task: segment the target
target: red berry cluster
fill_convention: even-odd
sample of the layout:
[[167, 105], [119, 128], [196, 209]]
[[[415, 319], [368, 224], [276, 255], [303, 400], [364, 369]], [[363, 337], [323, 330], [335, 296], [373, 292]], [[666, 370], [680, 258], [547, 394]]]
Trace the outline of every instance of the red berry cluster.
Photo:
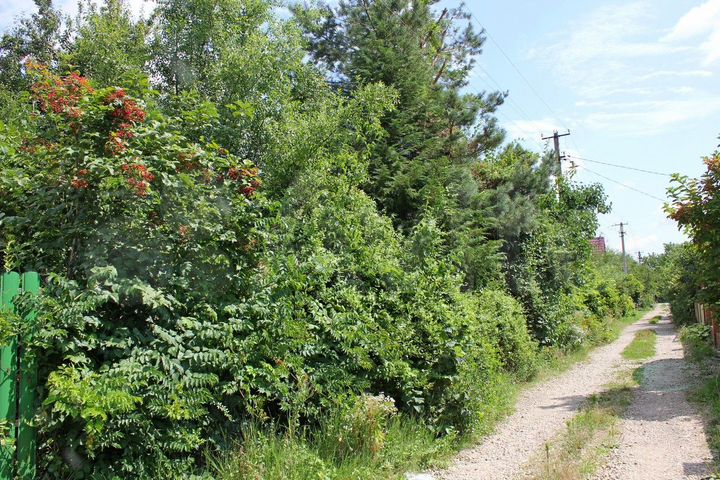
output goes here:
[[259, 170], [254, 167], [246, 167], [242, 168], [229, 168], [227, 175], [232, 181], [241, 182], [242, 185], [240, 191], [247, 197], [253, 196], [258, 188], [263, 184], [259, 176]]
[[[76, 120], [82, 117], [83, 112], [79, 107], [79, 103], [84, 96], [93, 92], [88, 80], [75, 72], [63, 77], [52, 74], [47, 67], [29, 61], [26, 65], [28, 73], [36, 75], [38, 79], [31, 87], [31, 91], [40, 108], [41, 112], [60, 114], [71, 120]], [[79, 124], [73, 129], [77, 134]]]
[[137, 103], [134, 99], [128, 98], [126, 92], [122, 89], [117, 89], [105, 98], [105, 103], [114, 107], [110, 114], [116, 129], [110, 133], [106, 148], [109, 154], [114, 155], [122, 154], [128, 148], [125, 141], [135, 137], [132, 128], [134, 124], [142, 123], [146, 120], [147, 114]]
[[182, 152], [178, 154], [178, 158], [180, 162], [179, 166], [177, 168], [178, 171], [186, 172], [190, 172], [199, 168], [200, 167], [199, 163], [194, 159], [198, 154], [195, 152]]
[[149, 185], [156, 179], [155, 175], [148, 171], [147, 167], [139, 163], [133, 164], [123, 164], [122, 169], [123, 173], [128, 176], [127, 182], [134, 190], [136, 194], [141, 197], [144, 197], [148, 192]]
[[86, 169], [80, 169], [73, 178], [71, 182], [71, 186], [76, 189], [79, 190], [87, 189], [89, 187], [89, 183], [84, 177], [88, 176], [89, 171]]

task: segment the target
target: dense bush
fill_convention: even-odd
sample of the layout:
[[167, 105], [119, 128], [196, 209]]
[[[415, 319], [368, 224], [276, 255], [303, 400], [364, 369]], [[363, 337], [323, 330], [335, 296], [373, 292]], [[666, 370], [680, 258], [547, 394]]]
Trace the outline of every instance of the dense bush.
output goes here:
[[[248, 457], [270, 455], [290, 437], [291, 449], [325, 476], [337, 474], [336, 463], [357, 454], [381, 458], [405, 422], [428, 437], [470, 434], [488, 426], [506, 399], [505, 381], [533, 377], [542, 347], [570, 349], [602, 336], [608, 317], [626, 314], [645, 286], [592, 263], [588, 240], [595, 233], [598, 212], [608, 211], [601, 187], [553, 179], [554, 161], [513, 144], [504, 146], [492, 112], [502, 103], [503, 94], [466, 95], [461, 92], [483, 36], [457, 26], [466, 16], [460, 8], [436, 22], [428, 1], [409, 10], [396, 3], [377, 0], [384, 24], [367, 37], [365, 6], [351, 1], [339, 8], [296, 9], [296, 22], [275, 20], [271, 1], [228, 0], [218, 7], [208, 0], [169, 0], [155, 10], [151, 27], [134, 21], [115, 0], [83, 13], [74, 36], [63, 37], [61, 20], [49, 5], [37, 15], [49, 21], [23, 23], [0, 56], [0, 153], [0, 247], [5, 270], [39, 270], [46, 284], [34, 307], [39, 313], [27, 350], [39, 363], [38, 415], [40, 474], [54, 478], [178, 478], [202, 471], [208, 459], [243, 437], [249, 445], [234, 467], [250, 476], [287, 475], [287, 463], [270, 473], [241, 463]], [[314, 18], [342, 37], [339, 50], [324, 50]], [[44, 65], [20, 62], [41, 39]], [[318, 72], [302, 48], [301, 29], [325, 71]], [[14, 327], [12, 318], [3, 317], [2, 334]], [[96, 73], [97, 85], [73, 69]], [[98, 63], [96, 44], [108, 54]], [[412, 57], [412, 69], [397, 68]]]
[[[171, 477], [194, 468], [203, 450], [217, 448], [247, 420], [315, 421], [366, 391], [387, 393], [405, 413], [419, 416], [437, 432], [471, 431], [493, 401], [501, 367], [526, 376], [531, 373], [533, 348], [518, 304], [498, 293], [482, 295], [479, 302], [463, 290], [460, 271], [447, 258], [442, 233], [430, 218], [418, 225], [407, 239], [399, 236], [388, 219], [378, 214], [373, 202], [352, 184], [358, 156], [327, 157], [324, 162], [305, 163], [283, 201], [270, 205], [258, 192], [261, 186], [258, 169], [217, 146], [197, 145], [174, 132], [173, 121], [116, 88], [95, 90], [80, 76], [57, 77], [40, 67], [34, 95], [42, 110], [28, 130], [16, 138], [5, 172], [3, 193], [8, 205], [29, 205], [24, 196], [33, 191], [32, 208], [7, 211], [5, 236], [13, 241], [6, 255], [11, 267], [53, 272], [41, 301], [34, 344], [44, 386], [41, 429], [42, 470], [57, 475], [69, 469], [94, 475]], [[497, 309], [508, 324], [489, 318], [499, 335], [487, 329], [489, 311]], [[77, 460], [68, 465], [61, 460], [69, 455]]]
[[692, 246], [701, 257], [701, 261], [682, 267], [693, 274], [696, 280], [693, 285], [702, 289], [700, 296], [704, 303], [711, 305], [720, 304], [720, 241], [717, 234], [720, 224], [720, 161], [720, 150], [703, 159], [706, 169], [701, 178], [695, 179], [677, 175], [673, 175], [673, 185], [668, 189], [672, 202], [667, 208], [668, 215], [678, 223], [679, 227], [685, 231], [692, 240]]
[[714, 354], [714, 349], [712, 345], [712, 330], [710, 326], [696, 323], [695, 324], [687, 325], [682, 328], [680, 332], [680, 338], [690, 358], [696, 361], [701, 361], [710, 357]]
[[538, 345], [528, 332], [527, 321], [521, 305], [514, 299], [505, 293], [499, 291], [487, 290], [478, 295], [477, 300], [478, 308], [482, 317], [488, 328], [486, 334], [495, 344], [500, 356], [500, 360], [507, 371], [516, 375], [521, 379], [527, 379], [533, 376], [537, 368], [537, 361]]

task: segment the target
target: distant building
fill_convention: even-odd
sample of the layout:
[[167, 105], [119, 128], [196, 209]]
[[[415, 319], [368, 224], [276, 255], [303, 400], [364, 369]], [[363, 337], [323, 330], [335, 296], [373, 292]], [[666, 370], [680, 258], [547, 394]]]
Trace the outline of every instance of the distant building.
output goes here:
[[590, 240], [590, 245], [594, 252], [600, 254], [605, 254], [606, 252], [606, 245], [604, 237], [597, 237]]

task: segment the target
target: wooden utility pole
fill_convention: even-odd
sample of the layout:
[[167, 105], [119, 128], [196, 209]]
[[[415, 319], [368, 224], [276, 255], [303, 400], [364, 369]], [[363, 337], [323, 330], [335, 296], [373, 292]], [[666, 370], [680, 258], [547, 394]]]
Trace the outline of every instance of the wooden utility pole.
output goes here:
[[620, 223], [612, 226], [619, 226], [620, 228], [619, 234], [620, 233], [622, 253], [623, 261], [624, 273], [628, 275], [628, 268], [626, 252], [625, 247], [625, 237], [626, 233], [624, 227], [629, 224], [621, 222]]
[[562, 157], [560, 151], [560, 137], [569, 136], [570, 132], [568, 129], [567, 133], [559, 134], [557, 130], [555, 130], [552, 136], [545, 137], [541, 136], [541, 140], [546, 140], [553, 139], [554, 144], [554, 148], [558, 165], [558, 175], [561, 176], [562, 174], [562, 164], [561, 166]]

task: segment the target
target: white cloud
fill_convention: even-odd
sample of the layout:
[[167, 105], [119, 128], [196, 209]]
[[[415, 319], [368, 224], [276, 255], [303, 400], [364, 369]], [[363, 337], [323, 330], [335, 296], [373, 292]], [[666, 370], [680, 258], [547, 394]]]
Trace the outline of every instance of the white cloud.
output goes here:
[[720, 0], [709, 0], [693, 8], [681, 17], [669, 34], [661, 39], [667, 44], [696, 40], [699, 36], [702, 38], [699, 48], [704, 54], [704, 65], [710, 65], [720, 60]]
[[679, 100], [660, 100], [645, 102], [631, 102], [614, 104], [612, 109], [591, 112], [584, 119], [589, 128], [601, 130], [625, 136], [658, 134], [681, 123], [704, 118], [720, 112], [720, 98], [709, 99], [702, 96]]
[[704, 64], [709, 65], [714, 63], [720, 60], [720, 21], [716, 29], [708, 38], [707, 41], [702, 44], [701, 47], [706, 53], [706, 58]]
[[562, 130], [560, 123], [550, 118], [544, 118], [542, 119], [529, 121], [527, 120], [517, 120], [511, 123], [504, 125], [510, 138], [515, 139], [527, 139], [540, 141], [542, 135], [551, 135], [554, 130]]
[[[669, 21], [670, 28], [660, 23], [663, 19], [654, 2], [647, 0], [634, 0], [629, 2], [605, 4], [568, 25], [566, 29], [549, 37], [547, 42], [533, 48], [528, 56], [553, 71], [560, 82], [564, 82], [576, 96], [575, 105], [581, 113], [578, 119], [584, 127], [618, 135], [646, 135], [662, 133], [690, 120], [699, 120], [720, 112], [720, 100], [712, 91], [711, 79], [719, 70], [707, 62], [720, 60], [720, 0], [707, 0], [675, 21]], [[680, 40], [695, 38], [694, 43]]]
[[670, 33], [662, 39], [666, 41], [673, 41], [684, 40], [706, 34], [717, 28], [720, 17], [720, 0], [709, 0], [702, 4], [693, 8], [678, 21]]
[[698, 77], [705, 78], [713, 76], [713, 72], [708, 70], [691, 70], [687, 71], [683, 70], [679, 71], [661, 70], [637, 77], [636, 80], [640, 81], [644, 81], [657, 78], [668, 77]]
[[649, 2], [642, 0], [616, 4], [609, 4], [595, 10], [580, 20], [569, 25], [567, 29], [556, 35], [552, 44], [534, 48], [529, 53], [530, 58], [545, 63], [584, 97], [602, 97], [624, 91], [629, 88], [638, 89], [637, 81], [639, 76], [669, 75], [667, 68], [660, 73], [640, 70], [638, 64], [649, 58], [666, 58], [675, 54], [689, 51], [692, 47], [658, 41], [658, 34], [649, 27], [653, 12]]

